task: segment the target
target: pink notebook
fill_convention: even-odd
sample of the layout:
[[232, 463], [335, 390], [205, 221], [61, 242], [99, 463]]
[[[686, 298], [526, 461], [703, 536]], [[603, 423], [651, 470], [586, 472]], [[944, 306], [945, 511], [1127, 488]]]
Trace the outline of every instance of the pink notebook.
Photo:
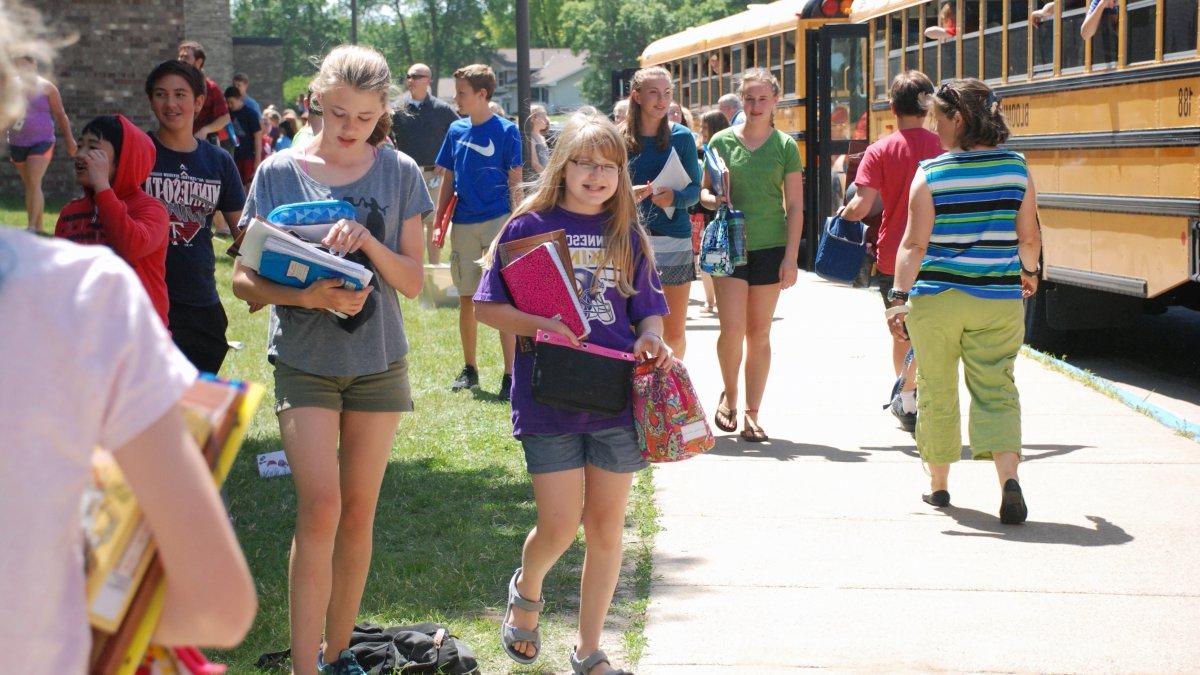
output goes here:
[[509, 263], [500, 271], [515, 305], [521, 311], [538, 316], [561, 320], [579, 339], [587, 336], [590, 331], [585, 313], [572, 283], [573, 273], [568, 272], [553, 243], [547, 241]]

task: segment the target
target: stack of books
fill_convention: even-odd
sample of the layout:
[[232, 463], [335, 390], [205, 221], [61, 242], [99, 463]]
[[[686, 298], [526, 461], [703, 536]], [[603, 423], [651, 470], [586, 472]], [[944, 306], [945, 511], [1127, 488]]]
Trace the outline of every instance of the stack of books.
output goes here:
[[[176, 673], [197, 673], [198, 650], [157, 649], [147, 657], [151, 638], [161, 612], [163, 597], [163, 571], [156, 557], [156, 548], [148, 526], [121, 471], [109, 452], [97, 449], [93, 458], [94, 487], [85, 505], [84, 530], [87, 552], [86, 588], [89, 620], [93, 629], [93, 647], [88, 671], [93, 675], [133, 675], [145, 659], [166, 653], [177, 662]], [[201, 451], [218, 487], [226, 478], [264, 391], [257, 385], [204, 375], [185, 393], [180, 402], [187, 427]]]
[[361, 290], [369, 284], [373, 275], [371, 271], [359, 263], [334, 255], [296, 234], [256, 216], [247, 228], [240, 245], [239, 261], [273, 282], [304, 289], [319, 279], [333, 278], [342, 280], [345, 287]]
[[[560, 243], [558, 238], [551, 238], [536, 244], [526, 252], [504, 264], [501, 273], [515, 307], [523, 312], [547, 318], [557, 319], [567, 326], [576, 337], [583, 339], [590, 333], [589, 323], [578, 293], [573, 264], [563, 236]], [[502, 247], [501, 253], [502, 261], [505, 257], [505, 251]], [[567, 251], [564, 258], [563, 250]]]

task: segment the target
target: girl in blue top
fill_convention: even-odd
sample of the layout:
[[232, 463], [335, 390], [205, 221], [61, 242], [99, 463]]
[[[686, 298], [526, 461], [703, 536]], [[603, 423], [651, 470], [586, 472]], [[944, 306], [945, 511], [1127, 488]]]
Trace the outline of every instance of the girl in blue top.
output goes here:
[[[615, 125], [588, 107], [573, 116], [563, 129], [533, 195], [522, 204], [501, 231], [487, 259], [491, 261], [474, 297], [477, 318], [485, 324], [516, 335], [534, 336], [538, 329], [555, 332], [578, 342], [564, 323], [522, 312], [513, 306], [499, 270], [498, 243], [562, 229], [566, 232], [575, 277], [582, 283], [590, 344], [651, 356], [663, 367], [673, 355], [660, 336], [667, 307], [644, 232], [639, 223], [622, 140]], [[616, 673], [599, 647], [600, 636], [620, 571], [622, 528], [633, 473], [644, 468], [630, 408], [615, 416], [571, 412], [535, 403], [531, 393], [532, 353], [517, 351], [512, 382], [513, 432], [523, 446], [537, 507], [537, 523], [525, 542], [521, 565], [510, 579], [508, 607], [500, 629], [505, 652], [518, 663], [532, 664], [540, 654], [539, 618], [544, 577], [573, 541], [582, 520], [587, 550], [582, 573], [578, 639], [569, 659], [574, 673], [598, 675]]]
[[[685, 324], [691, 283], [695, 278], [691, 241], [691, 227], [687, 209], [699, 202], [701, 174], [694, 136], [686, 126], [669, 122], [668, 114], [672, 101], [672, 81], [669, 72], [660, 66], [638, 70], [632, 78], [628, 114], [622, 128], [629, 159], [629, 168], [641, 219], [650, 235], [650, 243], [670, 311], [664, 321], [664, 339], [681, 359], [685, 352]], [[667, 163], [673, 150], [692, 181], [682, 190], [654, 189], [650, 185]]]

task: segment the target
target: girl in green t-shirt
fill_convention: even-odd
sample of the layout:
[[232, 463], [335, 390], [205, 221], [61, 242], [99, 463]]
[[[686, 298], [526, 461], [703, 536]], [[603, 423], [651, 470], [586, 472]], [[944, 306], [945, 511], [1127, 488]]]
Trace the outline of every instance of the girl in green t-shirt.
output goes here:
[[801, 160], [795, 139], [772, 126], [773, 112], [781, 91], [777, 79], [763, 68], [746, 70], [738, 87], [746, 115], [745, 124], [723, 130], [713, 137], [708, 146], [720, 155], [730, 171], [730, 195], [717, 196], [711, 193], [708, 172], [704, 175], [701, 203], [713, 210], [722, 200], [744, 212], [748, 261], [728, 277], [714, 278], [721, 327], [717, 348], [725, 388], [716, 411], [716, 426], [725, 431], [737, 430], [738, 383], [745, 343], [745, 379], [746, 407], [742, 439], [758, 443], [768, 439], [757, 419], [770, 365], [770, 327], [780, 291], [796, 283], [798, 251], [803, 227], [803, 184]]

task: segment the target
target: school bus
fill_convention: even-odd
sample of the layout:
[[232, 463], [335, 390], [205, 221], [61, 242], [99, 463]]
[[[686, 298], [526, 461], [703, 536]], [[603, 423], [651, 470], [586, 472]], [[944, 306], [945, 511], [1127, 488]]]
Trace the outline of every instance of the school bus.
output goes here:
[[[1090, 39], [1080, 37], [1088, 0], [856, 0], [848, 13], [812, 20], [793, 15], [790, 29], [784, 26], [787, 6], [795, 13], [800, 3], [775, 3], [743, 14], [740, 33], [726, 19], [667, 38], [647, 47], [642, 63], [671, 63], [680, 81], [693, 72], [686, 67], [727, 44], [747, 44], [783, 30], [795, 30], [795, 89], [784, 102], [807, 111], [805, 115], [777, 116], [778, 127], [806, 137], [806, 188], [814, 191], [805, 219], [808, 237], [837, 200], [837, 153], [851, 151], [861, 135], [872, 141], [891, 132], [894, 122], [886, 102], [888, 82], [900, 70], [921, 69], [936, 83], [960, 77], [979, 77], [998, 93], [1013, 135], [1006, 146], [1025, 154], [1037, 185], [1043, 241], [1043, 282], [1038, 294], [1026, 304], [1027, 339], [1050, 342], [1068, 329], [1109, 327], [1175, 304], [1200, 310], [1200, 100], [1200, 27], [1197, 0], [1116, 0]], [[697, 112], [713, 107], [712, 85], [696, 94], [694, 84], [683, 101]], [[942, 28], [940, 39], [926, 36], [928, 28]], [[665, 42], [671, 50], [654, 49]]]

